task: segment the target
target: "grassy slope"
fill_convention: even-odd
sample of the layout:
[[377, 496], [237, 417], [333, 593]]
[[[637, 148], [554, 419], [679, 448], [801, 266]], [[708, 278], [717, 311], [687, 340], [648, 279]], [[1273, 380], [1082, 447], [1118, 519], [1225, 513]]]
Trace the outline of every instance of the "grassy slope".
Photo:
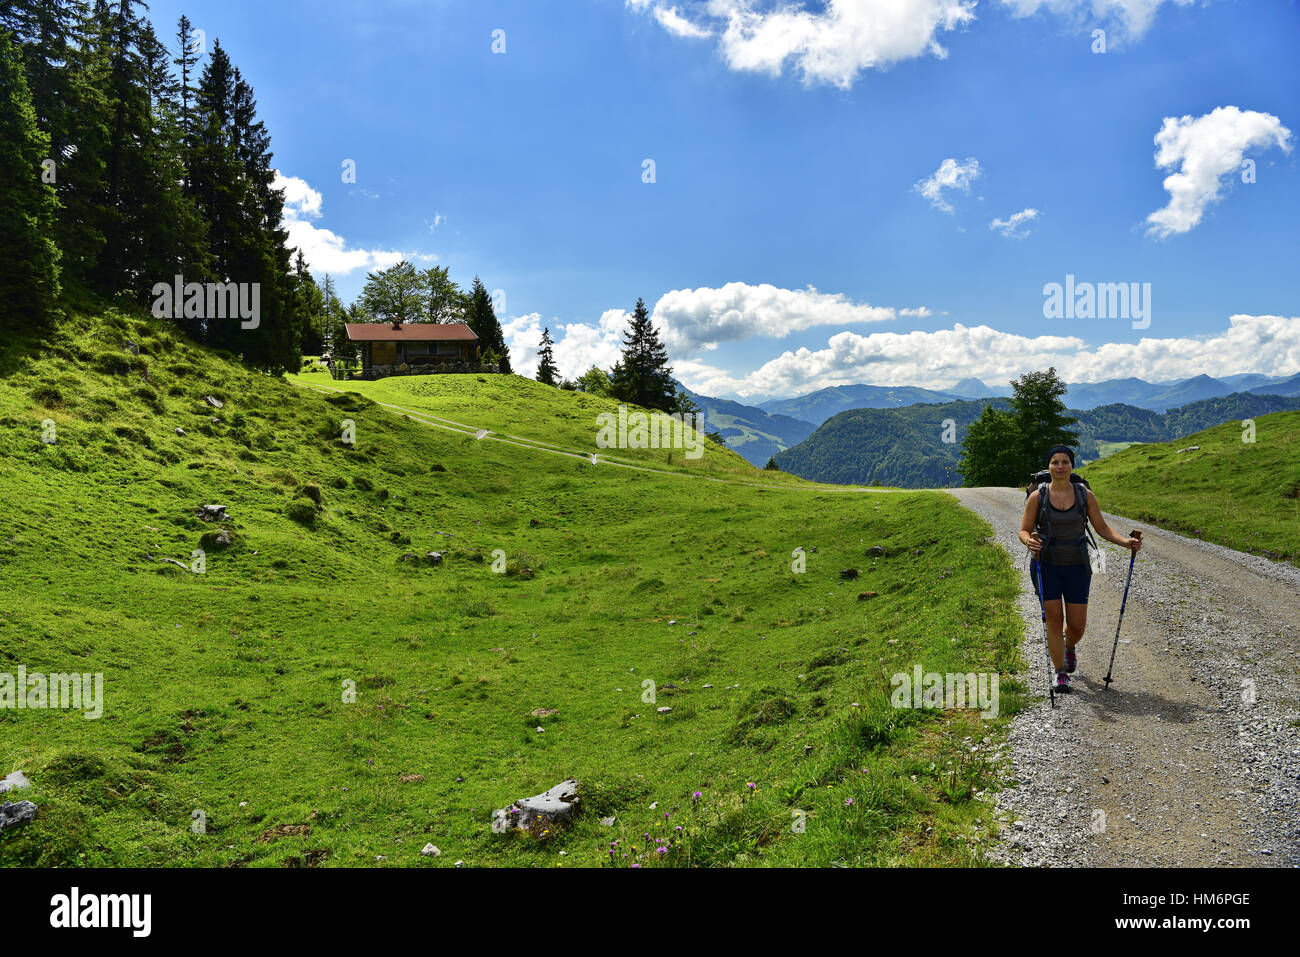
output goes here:
[[[1235, 549], [1300, 564], [1300, 412], [1278, 412], [1257, 418], [1255, 443], [1244, 442], [1241, 423], [1227, 423], [1172, 442], [1134, 445], [1080, 470], [1094, 486], [1107, 510]], [[1200, 445], [1199, 451], [1178, 453], [1177, 449]]]
[[[0, 838], [0, 863], [62, 865], [376, 865], [597, 864], [612, 839], [645, 855], [644, 831], [687, 828], [663, 863], [949, 863], [973, 861], [971, 836], [988, 832], [990, 810], [971, 796], [991, 778], [965, 742], [998, 730], [972, 714], [899, 711], [887, 706], [888, 675], [918, 662], [931, 671], [1001, 670], [1004, 717], [1023, 701], [1012, 680], [1019, 634], [1010, 564], [979, 521], [941, 495], [834, 495], [797, 482], [777, 492], [587, 464], [421, 426], [355, 396], [330, 396], [245, 371], [176, 338], [162, 322], [110, 312], [68, 321], [42, 350], [0, 352], [0, 591], [0, 670], [103, 672], [106, 702], [101, 720], [59, 710], [0, 710], [0, 774], [26, 769], [41, 818]], [[377, 383], [376, 392], [414, 385], [448, 392], [425, 398], [452, 419], [567, 442], [589, 437], [593, 399], [497, 376]], [[586, 813], [573, 831], [544, 841], [489, 833], [489, 811], [571, 776], [584, 781]], [[158, 560], [188, 560], [210, 526], [192, 513], [202, 503], [228, 505], [235, 546], [208, 552], [206, 575], [192, 574]], [[310, 483], [320, 486], [324, 505], [310, 528], [288, 517]], [[712, 451], [689, 468], [727, 474], [736, 456]], [[400, 560], [436, 548], [448, 554], [441, 567]], [[791, 550], [809, 549], [807, 574], [790, 573]], [[356, 421], [356, 447], [338, 441], [341, 419]], [[807, 833], [792, 833], [791, 809], [808, 811]], [[58, 444], [39, 441], [44, 419], [56, 421]], [[506, 575], [491, 572], [494, 548], [509, 556]], [[642, 702], [644, 679], [658, 682], [657, 703]], [[190, 830], [195, 809], [206, 815], [206, 834]], [[442, 848], [439, 859], [418, 856], [426, 840]], [[357, 682], [356, 703], [342, 701], [344, 681]]]

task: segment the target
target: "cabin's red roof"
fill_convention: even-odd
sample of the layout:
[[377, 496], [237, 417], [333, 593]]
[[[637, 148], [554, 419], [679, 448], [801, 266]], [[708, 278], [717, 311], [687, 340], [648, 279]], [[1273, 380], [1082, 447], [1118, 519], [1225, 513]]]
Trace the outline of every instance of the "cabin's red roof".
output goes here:
[[349, 340], [360, 342], [389, 341], [417, 342], [436, 341], [475, 341], [479, 339], [465, 323], [413, 323], [403, 324], [400, 329], [395, 329], [392, 323], [384, 322], [345, 324]]

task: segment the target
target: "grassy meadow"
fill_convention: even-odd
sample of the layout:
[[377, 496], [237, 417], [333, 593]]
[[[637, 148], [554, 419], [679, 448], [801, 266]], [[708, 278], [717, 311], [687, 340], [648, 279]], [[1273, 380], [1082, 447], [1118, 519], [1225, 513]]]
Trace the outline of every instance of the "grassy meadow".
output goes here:
[[[1275, 560], [1300, 564], [1300, 411], [1270, 413], [1253, 420], [1253, 430], [1239, 422], [1229, 422], [1172, 442], [1133, 445], [1079, 470], [1095, 488], [1104, 509], [1183, 534]], [[1199, 445], [1195, 451], [1178, 451]]]
[[[0, 591], [0, 671], [103, 673], [103, 717], [89, 720], [76, 711], [0, 709], [0, 775], [24, 769], [39, 819], [0, 836], [0, 864], [72, 866], [668, 866], [975, 864], [995, 822], [976, 793], [994, 782], [986, 745], [1025, 698], [1019, 684], [1013, 570], [980, 521], [940, 493], [846, 493], [779, 476], [788, 490], [701, 480], [765, 475], [712, 445], [700, 462], [668, 461], [666, 450], [618, 454], [697, 475], [662, 475], [588, 463], [430, 427], [373, 404], [375, 399], [535, 439], [592, 451], [593, 414], [616, 404], [513, 377], [439, 376], [356, 385], [371, 395], [319, 393], [319, 375], [290, 383], [257, 374], [183, 340], [158, 320], [115, 311], [69, 319], [45, 343], [17, 340], [0, 357]], [[1002, 716], [891, 708], [889, 675], [917, 664], [929, 671], [1000, 671]], [[574, 828], [555, 835], [492, 834], [490, 811], [574, 776], [582, 782], [583, 812]], [[195, 513], [204, 504], [226, 505], [229, 519], [211, 523]], [[791, 572], [795, 547], [805, 548], [806, 572]], [[355, 444], [340, 441], [343, 419], [355, 422]]]

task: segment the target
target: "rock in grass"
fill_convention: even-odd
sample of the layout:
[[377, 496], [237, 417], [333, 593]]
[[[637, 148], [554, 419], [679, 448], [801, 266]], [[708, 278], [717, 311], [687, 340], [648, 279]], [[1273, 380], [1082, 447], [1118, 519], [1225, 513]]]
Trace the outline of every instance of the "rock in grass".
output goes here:
[[204, 397], [207, 403], [214, 408], [220, 409], [224, 407], [224, 401], [218, 399], [210, 395]]
[[213, 532], [207, 532], [202, 535], [200, 539], [200, 547], [208, 551], [225, 549], [233, 545], [233, 537], [231, 531], [224, 529]]
[[878, 596], [878, 592], [863, 592], [858, 594], [858, 600], [864, 600]]
[[0, 793], [4, 793], [8, 791], [22, 789], [30, 787], [30, 781], [21, 770], [12, 773], [0, 780]]
[[35, 819], [38, 808], [32, 801], [21, 801], [19, 802], [6, 802], [0, 805], [0, 831], [23, 824]]
[[431, 843], [427, 843], [420, 853], [424, 856], [438, 857], [441, 853], [440, 849]]
[[195, 514], [207, 521], [224, 521], [227, 517], [227, 507], [223, 505], [202, 505], [195, 509]]
[[578, 809], [579, 801], [578, 794], [579, 782], [575, 779], [568, 779], [541, 794], [518, 800], [508, 807], [494, 811], [492, 828], [495, 833], [503, 833], [513, 828], [540, 834], [543, 830], [554, 829], [572, 823]]
[[885, 551], [883, 546], [873, 546], [867, 550], [867, 555], [883, 556]]
[[839, 574], [841, 579], [851, 580], [859, 577], [859, 572], [856, 568], [842, 569]]
[[438, 565], [442, 563], [444, 557], [443, 553], [435, 551], [429, 551], [426, 556], [431, 564]]
[[186, 435], [185, 429], [176, 426], [175, 430], [175, 434], [182, 437]]

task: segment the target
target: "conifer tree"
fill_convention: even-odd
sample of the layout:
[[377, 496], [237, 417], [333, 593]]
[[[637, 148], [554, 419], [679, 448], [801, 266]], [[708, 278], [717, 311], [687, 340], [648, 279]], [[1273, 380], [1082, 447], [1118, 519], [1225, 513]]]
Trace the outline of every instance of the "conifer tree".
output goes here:
[[479, 277], [475, 277], [467, 313], [467, 323], [479, 338], [479, 345], [484, 354], [490, 354], [496, 358], [501, 374], [511, 374], [512, 370], [509, 359], [509, 351], [504, 341], [503, 333], [494, 311], [491, 297]]
[[553, 342], [549, 334], [549, 328], [545, 327], [543, 333], [540, 344], [539, 363], [535, 380], [555, 387], [558, 370], [554, 362], [553, 349]]
[[42, 163], [49, 155], [49, 135], [38, 127], [28, 88], [22, 54], [6, 30], [0, 29], [0, 151], [0, 323], [17, 327], [43, 322], [60, 293], [59, 252], [53, 238], [57, 202], [52, 185], [42, 182]]
[[666, 352], [651, 321], [643, 300], [638, 298], [624, 340], [622, 356], [611, 374], [611, 390], [614, 397], [621, 401], [637, 404], [647, 409], [672, 412], [677, 404], [676, 390]]

